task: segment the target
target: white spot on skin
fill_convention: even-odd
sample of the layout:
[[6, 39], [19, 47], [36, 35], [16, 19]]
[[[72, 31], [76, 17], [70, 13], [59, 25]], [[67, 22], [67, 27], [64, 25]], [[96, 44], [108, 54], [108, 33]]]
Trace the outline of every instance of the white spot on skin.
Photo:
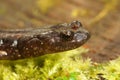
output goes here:
[[7, 52], [5, 51], [0, 51], [0, 56], [7, 55]]
[[3, 40], [0, 40], [0, 47], [3, 43]]
[[55, 41], [52, 37], [51, 42], [53, 42], [54, 44]]
[[42, 33], [40, 33], [44, 35], [47, 34], [51, 33], [53, 31], [47, 31]]
[[25, 48], [25, 50], [28, 50], [28, 48]]
[[16, 46], [18, 44], [17, 40], [14, 40], [14, 41], [11, 46]]

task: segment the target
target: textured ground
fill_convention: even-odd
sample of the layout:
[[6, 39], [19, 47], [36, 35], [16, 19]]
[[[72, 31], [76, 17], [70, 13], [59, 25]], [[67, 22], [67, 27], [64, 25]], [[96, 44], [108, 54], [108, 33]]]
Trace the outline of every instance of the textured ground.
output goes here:
[[119, 0], [110, 0], [106, 1], [102, 0], [68, 0], [70, 1], [66, 0], [62, 1], [63, 0], [55, 0], [57, 1], [51, 0], [27, 0], [23, 1], [19, 0], [0, 0], [0, 28], [21, 28], [34, 27], [38, 27], [42, 25], [52, 24], [66, 22], [72, 21], [78, 19], [76, 20], [81, 20], [81, 21], [86, 28], [91, 32], [92, 36], [90, 40], [84, 45], [87, 46], [89, 49], [90, 47], [90, 52], [86, 54], [82, 54], [84, 58], [89, 57], [94, 61], [98, 62], [102, 62], [110, 60], [117, 58], [120, 54], [120, 13], [120, 6], [118, 5], [119, 1], [118, 3]]

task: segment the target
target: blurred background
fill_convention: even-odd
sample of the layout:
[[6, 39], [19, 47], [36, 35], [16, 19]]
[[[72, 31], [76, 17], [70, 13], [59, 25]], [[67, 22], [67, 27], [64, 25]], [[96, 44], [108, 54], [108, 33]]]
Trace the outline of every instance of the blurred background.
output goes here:
[[83, 26], [90, 31], [92, 36], [90, 40], [84, 45], [85, 47], [90, 49], [90, 51], [86, 54], [82, 54], [83, 58], [90, 58], [94, 61], [99, 62], [104, 62], [110, 60], [116, 59], [120, 54], [120, 9], [119, 0], [23, 0], [25, 1], [19, 0], [0, 0], [0, 29], [8, 29], [6, 28], [13, 29], [20, 28], [39, 27], [43, 27], [46, 25], [56, 24], [61, 23], [70, 22], [74, 20], [78, 20], [82, 22]]

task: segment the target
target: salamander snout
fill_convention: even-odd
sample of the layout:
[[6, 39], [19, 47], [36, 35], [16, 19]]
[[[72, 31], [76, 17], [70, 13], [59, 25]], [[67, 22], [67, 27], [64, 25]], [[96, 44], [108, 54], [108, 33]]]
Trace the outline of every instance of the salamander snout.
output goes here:
[[82, 41], [86, 41], [90, 38], [90, 34], [87, 30], [83, 28], [81, 22], [79, 21], [74, 21], [69, 24], [67, 25], [69, 26], [63, 26], [65, 27], [61, 30], [60, 34], [61, 40], [65, 42], [69, 41], [76, 42], [81, 42], [82, 44]]
[[88, 33], [78, 33], [80, 32], [76, 33], [75, 32], [72, 42], [80, 42], [81, 43], [88, 40], [90, 38], [90, 34]]

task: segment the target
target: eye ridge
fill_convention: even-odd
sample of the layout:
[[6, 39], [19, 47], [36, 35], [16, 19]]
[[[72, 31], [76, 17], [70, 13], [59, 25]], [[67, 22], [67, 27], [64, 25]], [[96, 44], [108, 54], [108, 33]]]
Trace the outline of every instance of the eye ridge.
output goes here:
[[73, 21], [70, 25], [72, 29], [76, 30], [81, 27], [82, 27], [82, 26], [81, 22], [77, 21]]

